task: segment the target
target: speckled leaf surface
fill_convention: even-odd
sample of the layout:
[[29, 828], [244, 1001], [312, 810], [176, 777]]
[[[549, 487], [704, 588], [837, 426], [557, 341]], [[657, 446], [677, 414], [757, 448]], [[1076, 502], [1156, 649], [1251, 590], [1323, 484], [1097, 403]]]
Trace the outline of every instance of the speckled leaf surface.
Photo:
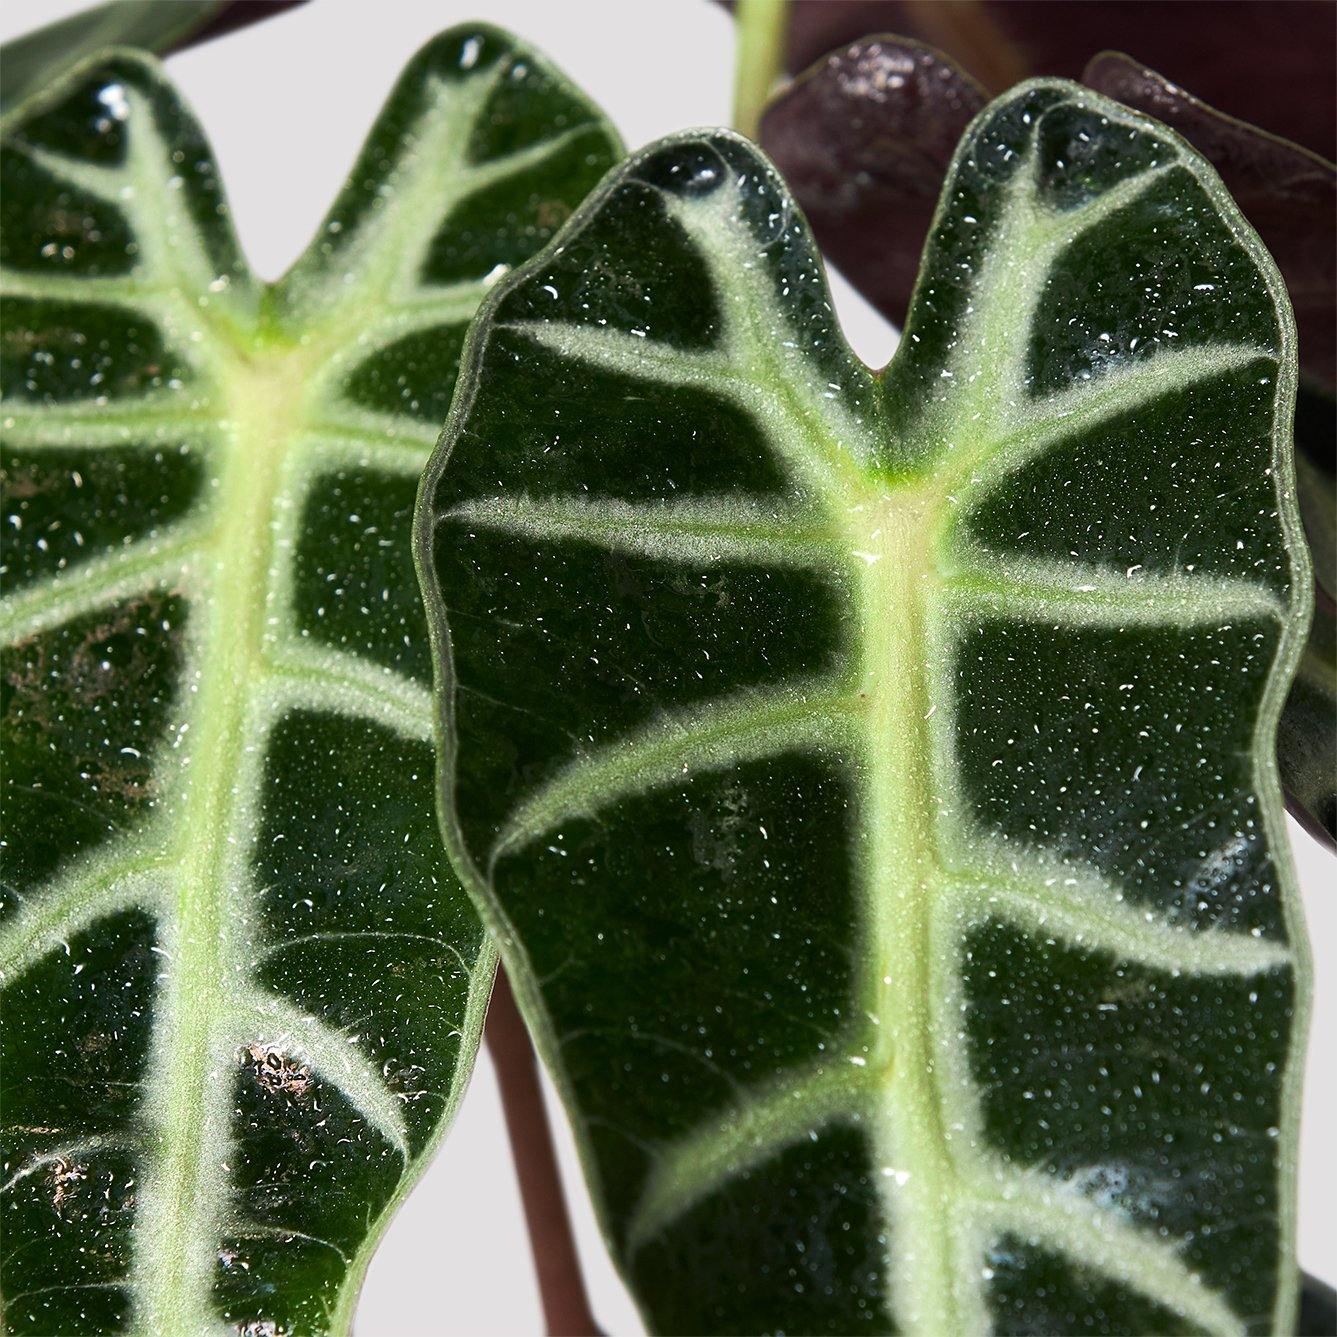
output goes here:
[[[1332, 565], [1334, 336], [1337, 314], [1337, 170], [1317, 155], [1223, 114], [1127, 56], [1106, 52], [1089, 63], [1083, 79], [1090, 87], [1172, 126], [1214, 165], [1240, 209], [1268, 247], [1282, 273], [1298, 324], [1300, 364], [1307, 376], [1300, 387], [1295, 430], [1301, 508], [1318, 576], [1317, 608], [1311, 642], [1280, 729], [1278, 759], [1292, 813], [1329, 844], [1337, 837], [1333, 775], [1337, 767], [1337, 668], [1333, 663], [1332, 583], [1324, 577]], [[762, 118], [758, 139], [779, 166], [826, 254], [889, 319], [903, 324], [932, 210], [954, 143], [985, 101], [982, 87], [944, 54], [907, 38], [874, 35], [831, 53], [778, 94]]]
[[1329, 847], [1337, 843], [1337, 622], [1334, 617], [1337, 594], [1337, 481], [1334, 477], [1334, 434], [1337, 422], [1333, 393], [1337, 374], [1337, 166], [1307, 150], [1223, 114], [1154, 71], [1122, 54], [1105, 52], [1087, 65], [1084, 83], [1171, 126], [1214, 163], [1231, 194], [1276, 259], [1296, 316], [1301, 377], [1295, 420], [1295, 465], [1302, 518], [1314, 566], [1316, 590], [1314, 621], [1304, 655], [1278, 730], [1278, 763], [1292, 813]]
[[934, 49], [905, 37], [869, 36], [828, 54], [779, 92], [765, 110], [757, 139], [776, 164], [807, 218], [825, 254], [893, 323], [903, 324], [917, 275], [922, 250], [954, 151], [969, 124], [989, 99], [985, 89], [969, 74]]
[[257, 282], [238, 251], [214, 164], [198, 127], [152, 59], [125, 51], [83, 68], [20, 114], [3, 140], [4, 386], [4, 914], [0, 920], [4, 1327], [12, 1334], [259, 1332], [291, 1334], [346, 1330], [371, 1248], [450, 1118], [471, 1064], [494, 960], [479, 921], [442, 859], [434, 809], [430, 659], [409, 541], [415, 486], [448, 404], [465, 328], [490, 281], [540, 247], [616, 157], [607, 126], [545, 62], [491, 29], [447, 32], [416, 56], [390, 98], [316, 240], [277, 286]]
[[1219, 111], [1153, 69], [1118, 52], [1103, 52], [1087, 65], [1081, 80], [1095, 90], [1156, 118], [1178, 132], [1213, 164], [1238, 206], [1266, 244], [1285, 281], [1297, 324], [1301, 371], [1330, 387], [1337, 379], [1337, 170], [1332, 162], [1307, 149]]
[[498, 936], [510, 975], [570, 1112], [611, 1246], [653, 1330], [680, 1333], [1264, 1332], [1295, 1318], [1294, 1161], [1307, 968], [1273, 760], [1275, 721], [1309, 618], [1309, 578], [1287, 458], [1296, 355], [1284, 291], [1269, 259], [1203, 161], [1153, 123], [1070, 83], [1025, 85], [986, 111], [955, 158], [900, 351], [880, 376], [858, 363], [840, 335], [811, 239], [782, 183], [753, 147], [724, 132], [663, 140], [613, 173], [548, 252], [498, 287], [475, 324], [453, 413], [418, 500], [418, 555], [432, 620], [444, 733], [443, 827], [457, 863]]

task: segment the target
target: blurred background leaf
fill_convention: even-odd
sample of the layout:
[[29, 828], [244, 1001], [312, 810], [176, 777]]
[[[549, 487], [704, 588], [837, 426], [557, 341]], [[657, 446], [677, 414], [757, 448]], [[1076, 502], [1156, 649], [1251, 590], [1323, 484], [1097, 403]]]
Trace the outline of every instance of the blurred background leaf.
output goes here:
[[0, 88], [0, 115], [8, 112], [30, 93], [55, 80], [90, 54], [109, 47], [132, 47], [162, 55], [191, 46], [278, 13], [305, 0], [110, 0], [0, 45], [0, 63], [3, 67], [3, 84]]
[[1191, 4], [1167, 4], [1160, 0], [1088, 0], [1059, 8], [1042, 0], [791, 0], [787, 49], [788, 69], [795, 74], [835, 48], [872, 33], [894, 32], [935, 46], [971, 73], [993, 95], [1025, 77], [1043, 74], [1079, 79], [1090, 60], [1105, 48], [1133, 49], [1150, 65], [1230, 115], [1253, 123], [1330, 158], [1337, 156], [1337, 7], [1324, 0], [1197, 0]]

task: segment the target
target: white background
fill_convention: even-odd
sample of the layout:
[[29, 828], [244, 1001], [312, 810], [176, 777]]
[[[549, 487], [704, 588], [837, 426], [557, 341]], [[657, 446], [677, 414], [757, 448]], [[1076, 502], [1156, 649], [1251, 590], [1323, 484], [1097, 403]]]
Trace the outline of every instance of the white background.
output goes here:
[[[418, 47], [442, 28], [480, 17], [513, 31], [545, 52], [610, 115], [631, 150], [662, 134], [692, 126], [728, 124], [733, 30], [729, 16], [708, 0], [487, 0], [474, 9], [451, 0], [313, 0], [305, 6], [170, 59], [170, 70], [201, 119], [218, 156], [244, 249], [262, 277], [278, 277], [312, 236], [399, 71]], [[482, 1051], [467, 1098], [440, 1154], [392, 1225], [370, 1269], [357, 1320], [358, 1337], [439, 1337], [443, 1334], [526, 1334], [542, 1332], [541, 1312], [491, 1064]], [[1337, 1127], [1337, 1087], [1332, 1056], [1337, 994], [1337, 867], [1319, 846], [1292, 824], [1315, 966], [1315, 1004], [1301, 1148], [1301, 1264], [1332, 1281], [1337, 1218], [1334, 1134]], [[641, 1330], [633, 1307], [605, 1256], [559, 1109], [552, 1107], [594, 1308], [604, 1331], [619, 1336]], [[835, 275], [836, 302], [852, 345], [872, 366], [885, 364], [895, 344], [895, 331]], [[85, 6], [85, 0], [8, 0], [0, 17], [0, 40]]]

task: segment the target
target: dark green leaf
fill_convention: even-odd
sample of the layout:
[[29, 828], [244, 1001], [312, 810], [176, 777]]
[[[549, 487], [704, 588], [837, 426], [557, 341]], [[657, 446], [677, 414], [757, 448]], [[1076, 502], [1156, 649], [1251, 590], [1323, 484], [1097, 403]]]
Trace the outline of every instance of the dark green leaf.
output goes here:
[[1260, 235], [1280, 268], [1296, 316], [1302, 369], [1330, 387], [1337, 379], [1337, 171], [1332, 162], [1218, 111], [1148, 67], [1118, 52], [1104, 52], [1088, 65], [1082, 81], [1115, 100], [1153, 116], [1181, 134], [1214, 165], [1238, 206]]
[[1334, 430], [1337, 419], [1332, 393], [1337, 369], [1337, 168], [1307, 151], [1221, 114], [1155, 72], [1120, 54], [1106, 52], [1091, 63], [1084, 76], [1085, 83], [1172, 126], [1217, 167], [1228, 190], [1278, 262], [1296, 316], [1301, 364], [1313, 382], [1301, 385], [1295, 421], [1296, 469], [1302, 517], [1314, 564], [1317, 587], [1314, 625], [1280, 725], [1278, 751], [1281, 775], [1294, 815], [1330, 846], [1337, 838], [1337, 630], [1334, 620], [1337, 549], [1337, 480], [1334, 476]]
[[1337, 1329], [1337, 1297], [1332, 1286], [1315, 1277], [1303, 1274], [1299, 1318], [1297, 1326], [1297, 1337], [1330, 1337]]
[[778, 178], [747, 142], [722, 132], [663, 140], [612, 175], [548, 252], [503, 283], [479, 313], [447, 432], [424, 481], [416, 524], [446, 733], [442, 824], [458, 866], [496, 932], [529, 1021], [571, 1113], [609, 1241], [654, 1331], [702, 1333], [1011, 1332], [1245, 1332], [1284, 1328], [1295, 1314], [1294, 1165], [1305, 990], [1304, 950], [1273, 759], [1275, 721], [1303, 642], [1311, 589], [1288, 460], [1295, 338], [1280, 278], [1209, 167], [1155, 124], [1076, 86], [1044, 81], [1019, 88], [979, 119], [954, 162], [900, 351], [880, 377], [856, 361], [839, 334], [812, 241]]
[[0, 115], [6, 114], [25, 99], [56, 83], [83, 60], [111, 47], [134, 47], [159, 55], [191, 45], [243, 25], [270, 16], [302, 0], [109, 0], [0, 45], [0, 63], [3, 67], [3, 85], [0, 89]]
[[4, 383], [4, 814], [0, 1098], [5, 1150], [3, 1269], [7, 1333], [344, 1332], [371, 1249], [450, 1119], [471, 1065], [494, 961], [481, 924], [442, 861], [434, 807], [430, 658], [409, 541], [415, 487], [447, 403], [464, 329], [491, 282], [544, 244], [618, 152], [606, 123], [544, 60], [490, 28], [447, 32], [416, 56], [394, 91], [316, 241], [278, 285], [259, 284], [239, 253], [212, 158], [198, 126], [151, 59], [127, 51], [84, 66], [16, 115], [3, 141]]
[[[893, 321], [903, 321], [930, 212], [928, 204], [947, 163], [946, 143], [961, 132], [984, 98], [968, 76], [943, 55], [907, 39], [878, 37], [861, 40], [822, 61], [775, 99], [763, 118], [759, 138], [784, 173], [826, 253]], [[1279, 263], [1299, 322], [1302, 361], [1319, 388], [1334, 384], [1333, 341], [1337, 325], [1337, 178], [1333, 165], [1298, 147], [1226, 117], [1128, 57], [1106, 52], [1089, 66], [1086, 79], [1099, 90], [1169, 123], [1210, 160]], [[1332, 398], [1311, 389], [1309, 409], [1297, 417], [1298, 470], [1305, 524], [1315, 556], [1320, 587], [1313, 639], [1280, 732], [1278, 760], [1294, 815], [1332, 842], [1334, 771], [1337, 764], [1337, 687], [1331, 651], [1333, 582], [1323, 575], [1333, 553]]]

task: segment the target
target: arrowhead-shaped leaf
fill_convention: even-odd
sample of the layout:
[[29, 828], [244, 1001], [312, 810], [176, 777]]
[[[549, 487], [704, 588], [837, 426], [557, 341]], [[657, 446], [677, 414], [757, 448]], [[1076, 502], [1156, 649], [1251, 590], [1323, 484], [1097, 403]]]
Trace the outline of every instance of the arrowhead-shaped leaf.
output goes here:
[[[1295, 432], [1301, 505], [1320, 584], [1311, 646], [1287, 707], [1279, 739], [1281, 775], [1293, 813], [1330, 844], [1337, 835], [1333, 776], [1337, 768], [1337, 670], [1333, 663], [1331, 554], [1333, 549], [1332, 423], [1333, 340], [1337, 322], [1337, 176], [1331, 163], [1208, 107], [1155, 72], [1117, 53], [1103, 53], [1086, 69], [1086, 83], [1170, 124], [1213, 163], [1233, 197], [1268, 246], [1283, 274], [1299, 325], [1301, 361], [1311, 383], [1301, 385]], [[983, 89], [942, 54], [907, 38], [867, 37], [826, 57], [774, 99], [761, 122], [760, 137], [807, 214], [824, 251], [890, 319], [903, 323], [924, 235], [953, 144], [984, 101]]]
[[410, 524], [417, 479], [445, 414], [466, 326], [491, 280], [543, 244], [617, 156], [607, 125], [544, 61], [491, 29], [448, 32], [417, 55], [392, 95], [316, 241], [278, 285], [259, 283], [241, 258], [203, 135], [151, 59], [127, 51], [86, 67], [18, 114], [3, 142], [5, 590], [3, 1009], [4, 1287], [10, 1333], [344, 1331], [372, 1247], [449, 1120], [470, 1068], [494, 961], [478, 920], [441, 858], [434, 806], [429, 648], [411, 557]]
[[[857, 285], [893, 322], [903, 322], [910, 293], [910, 276], [928, 227], [922, 203], [937, 194], [953, 144], [985, 100], [982, 86], [945, 55], [912, 39], [882, 35], [863, 38], [824, 57], [775, 97], [762, 120], [760, 140], [787, 178], [824, 248]], [[1148, 67], [1116, 52], [1104, 52], [1090, 62], [1082, 78], [1090, 87], [1171, 125], [1211, 162], [1247, 218], [1259, 232], [1283, 272], [1299, 326], [1302, 364], [1307, 372], [1329, 386], [1334, 380], [1334, 331], [1337, 327], [1337, 269], [1333, 235], [1337, 188], [1333, 164], [1296, 145], [1222, 113]]]
[[479, 313], [447, 432], [424, 481], [416, 524], [444, 714], [443, 825], [458, 865], [495, 930], [530, 1022], [570, 1110], [612, 1248], [655, 1331], [708, 1332], [1244, 1332], [1285, 1326], [1295, 1315], [1294, 1156], [1305, 995], [1304, 952], [1272, 753], [1277, 714], [1304, 638], [1310, 588], [1288, 459], [1295, 362], [1292, 322], [1277, 272], [1208, 166], [1154, 123], [1068, 83], [1024, 85], [979, 119], [953, 164], [899, 353], [881, 376], [857, 362], [836, 327], [817, 254], [784, 185], [750, 145], [723, 132], [664, 140], [613, 173], [548, 252], [503, 283]]

